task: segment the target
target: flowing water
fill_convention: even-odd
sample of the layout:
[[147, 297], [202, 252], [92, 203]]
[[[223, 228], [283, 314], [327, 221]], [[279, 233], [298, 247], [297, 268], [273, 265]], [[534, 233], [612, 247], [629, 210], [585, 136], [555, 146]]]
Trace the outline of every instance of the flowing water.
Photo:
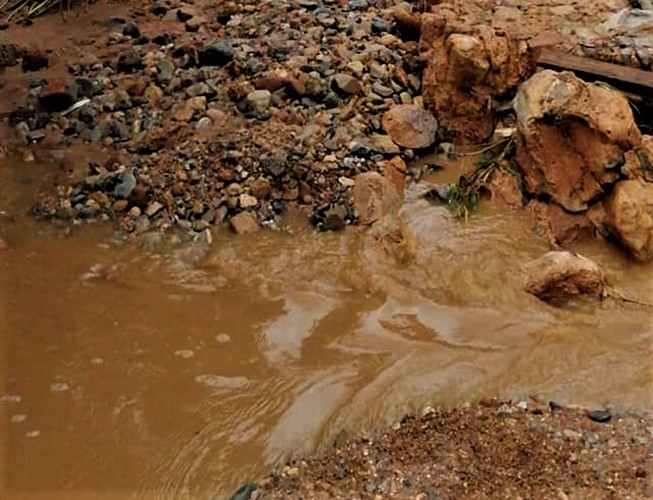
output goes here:
[[[263, 231], [248, 238], [215, 231], [212, 245], [147, 234], [135, 243], [119, 243], [109, 225], [90, 225], [66, 234], [52, 225], [31, 220], [25, 212], [48, 167], [0, 164], [0, 234], [11, 247], [0, 253], [2, 300], [0, 304], [0, 407], [5, 423], [2, 433], [4, 498], [225, 498], [240, 483], [293, 456], [327, 447], [342, 429], [366, 432], [427, 405], [450, 405], [492, 395], [525, 397], [531, 394], [560, 401], [644, 411], [653, 410], [651, 358], [653, 341], [653, 310], [614, 302], [575, 304], [561, 310], [545, 305], [521, 290], [519, 266], [549, 249], [520, 215], [484, 210], [465, 224], [451, 218], [446, 209], [417, 198], [420, 185], [410, 189], [402, 218], [418, 242], [415, 260], [402, 263], [357, 229], [335, 234], [317, 234], [299, 220], [288, 218], [285, 232]], [[604, 266], [613, 282], [631, 296], [653, 302], [653, 265], [635, 265], [605, 244], [588, 243], [579, 250]]]

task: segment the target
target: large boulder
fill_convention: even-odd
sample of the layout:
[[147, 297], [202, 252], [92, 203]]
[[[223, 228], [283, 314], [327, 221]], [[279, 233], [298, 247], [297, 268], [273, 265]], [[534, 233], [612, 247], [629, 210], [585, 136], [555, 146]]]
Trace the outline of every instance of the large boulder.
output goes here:
[[605, 204], [608, 228], [635, 259], [643, 262], [653, 260], [653, 183], [648, 183], [642, 180], [625, 180], [618, 183]]
[[439, 126], [460, 139], [476, 143], [481, 142], [491, 137], [497, 122], [497, 112], [505, 98], [516, 90], [517, 86], [535, 72], [535, 56], [524, 41], [486, 26], [472, 27], [447, 17], [445, 12], [422, 15], [420, 49], [427, 63], [422, 82], [424, 102], [427, 108], [433, 110], [438, 120]]
[[557, 73], [548, 69], [535, 74], [520, 87], [514, 101], [518, 123], [517, 146], [517, 159], [523, 171], [526, 190], [535, 196], [546, 196], [569, 212], [575, 213], [587, 210], [590, 202], [600, 197], [606, 187], [616, 182], [620, 176], [620, 168], [624, 163], [624, 153], [641, 147], [642, 137], [635, 123], [627, 100], [620, 94], [601, 86], [584, 82], [570, 72]]
[[605, 275], [601, 268], [593, 261], [580, 255], [565, 251], [551, 251], [539, 258], [530, 262], [523, 267], [524, 277], [524, 286], [526, 291], [545, 301], [559, 300], [581, 295], [590, 295], [601, 298], [607, 290], [607, 285]]

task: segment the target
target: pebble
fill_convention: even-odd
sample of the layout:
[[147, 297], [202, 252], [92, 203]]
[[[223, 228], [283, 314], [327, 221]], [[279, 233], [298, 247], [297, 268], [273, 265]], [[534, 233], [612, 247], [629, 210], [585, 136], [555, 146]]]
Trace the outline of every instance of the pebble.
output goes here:
[[350, 75], [342, 73], [334, 75], [333, 80], [335, 88], [341, 91], [346, 94], [356, 94], [361, 93], [362, 87], [358, 79]]
[[27, 419], [27, 415], [23, 414], [15, 414], [11, 416], [10, 421], [12, 423], [21, 423], [23, 422]]
[[591, 410], [586, 413], [589, 419], [596, 422], [603, 423], [609, 422], [612, 418], [612, 413], [608, 410]]
[[245, 209], [254, 207], [258, 205], [258, 201], [255, 197], [245, 193], [244, 193], [239, 196], [239, 205], [240, 207]]
[[253, 111], [263, 112], [268, 110], [271, 104], [272, 96], [271, 92], [267, 90], [256, 90], [249, 93], [246, 99], [249, 109]]

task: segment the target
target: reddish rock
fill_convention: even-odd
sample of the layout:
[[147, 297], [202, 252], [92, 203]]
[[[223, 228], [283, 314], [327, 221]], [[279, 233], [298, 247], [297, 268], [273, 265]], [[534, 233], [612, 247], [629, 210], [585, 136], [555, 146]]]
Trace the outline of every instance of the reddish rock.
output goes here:
[[354, 205], [359, 221], [363, 225], [369, 225], [380, 220], [387, 215], [397, 213], [401, 207], [402, 199], [394, 185], [387, 179], [378, 172], [366, 172], [356, 176], [353, 189]]
[[497, 121], [496, 113], [504, 98], [512, 92], [535, 71], [535, 55], [530, 52], [525, 42], [506, 33], [489, 27], [472, 27], [447, 17], [446, 4], [436, 12], [422, 15], [420, 47], [424, 60], [428, 61], [423, 77], [422, 84], [424, 102], [427, 108], [433, 110], [438, 120], [439, 126], [462, 140], [475, 143], [485, 141], [491, 137]]
[[602, 297], [606, 291], [607, 287], [605, 275], [601, 268], [593, 261], [580, 255], [569, 252], [563, 251], [561, 252], [549, 252], [538, 259], [527, 264], [523, 267], [524, 277], [524, 286], [526, 291], [545, 301], [558, 300], [580, 295], [591, 295], [597, 297]]
[[266, 178], [260, 177], [254, 180], [250, 185], [250, 191], [251, 195], [258, 199], [266, 199], [270, 194], [270, 183]]
[[358, 79], [350, 75], [343, 73], [339, 73], [333, 76], [333, 85], [335, 89], [343, 93], [352, 95], [359, 94], [362, 90], [362, 85]]
[[494, 169], [488, 181], [488, 188], [491, 194], [492, 201], [508, 208], [521, 208], [524, 204], [521, 186], [519, 179], [516, 175], [512, 175], [504, 170]]
[[382, 124], [383, 128], [396, 144], [406, 148], [414, 148], [419, 149], [431, 146], [435, 142], [438, 124], [432, 114], [416, 105], [396, 105], [383, 115], [382, 120]]
[[256, 89], [261, 90], [267, 90], [271, 92], [275, 92], [280, 89], [284, 86], [285, 82], [281, 75], [275, 72], [267, 72], [257, 79], [255, 85]]
[[213, 108], [206, 110], [206, 115], [210, 118], [215, 128], [216, 127], [221, 127], [225, 125], [227, 121], [227, 115], [223, 111]]
[[399, 156], [395, 156], [390, 160], [383, 163], [382, 167], [384, 175], [393, 185], [399, 194], [403, 199], [406, 183], [406, 172], [407, 168], [405, 163]]
[[235, 233], [241, 235], [251, 234], [258, 231], [260, 227], [254, 215], [249, 212], [241, 212], [230, 219], [230, 226]]
[[604, 216], [601, 212], [601, 203], [596, 203], [586, 212], [575, 214], [567, 212], [561, 207], [555, 203], [546, 203], [534, 200], [529, 203], [528, 207], [536, 218], [536, 228], [554, 245], [568, 245], [582, 238], [592, 236], [603, 227]]
[[609, 229], [636, 260], [644, 262], [653, 260], [653, 184], [639, 180], [626, 180], [617, 183], [605, 206], [607, 223]]
[[586, 83], [570, 72], [559, 73], [547, 70], [536, 74], [521, 86], [514, 103], [518, 121], [517, 158], [523, 172], [526, 190], [534, 195], [546, 194], [567, 211], [576, 213], [586, 210], [591, 202], [602, 195], [605, 187], [615, 182], [619, 177], [619, 171], [625, 152], [641, 147], [642, 139], [627, 101], [621, 94], [599, 86]]
[[59, 79], [54, 79], [44, 87], [39, 98], [39, 102], [42, 108], [48, 112], [60, 112], [65, 110], [75, 103], [77, 96], [77, 87], [73, 81], [67, 81]]

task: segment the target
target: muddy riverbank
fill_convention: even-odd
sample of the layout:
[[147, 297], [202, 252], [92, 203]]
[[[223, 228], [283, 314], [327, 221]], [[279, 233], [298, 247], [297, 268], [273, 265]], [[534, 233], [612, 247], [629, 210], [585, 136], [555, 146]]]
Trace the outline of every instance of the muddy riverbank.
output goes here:
[[[486, 207], [464, 226], [446, 210], [419, 197], [422, 186], [409, 191], [405, 207], [408, 225], [419, 237], [416, 258], [402, 265], [353, 228], [339, 233], [316, 233], [302, 216], [285, 215], [281, 232], [267, 230], [237, 238], [227, 231], [213, 231], [212, 242], [189, 240], [186, 233], [148, 236], [129, 242], [106, 223], [70, 229], [32, 220], [27, 210], [48, 165], [7, 163], [2, 165], [1, 234], [10, 247], [1, 253], [4, 314], [2, 318], [3, 398], [0, 407], [6, 421], [7, 493], [8, 498], [84, 498], [92, 494], [107, 498], [228, 498], [244, 481], [263, 478], [291, 458], [327, 451], [343, 430], [353, 436], [378, 431], [425, 406], [452, 408], [495, 395], [527, 400], [531, 393], [564, 404], [577, 403], [590, 408], [612, 407], [620, 414], [644, 415], [652, 410], [651, 317], [649, 309], [615, 302], [576, 301], [560, 309], [549, 306], [526, 293], [514, 268], [543, 254], [549, 243], [529, 233], [529, 220]], [[575, 248], [598, 262], [630, 295], [652, 300], [650, 268], [627, 260], [618, 250], [591, 242]], [[515, 435], [531, 440], [530, 426], [515, 427]], [[409, 447], [429, 443], [410, 438], [404, 444]], [[565, 428], [584, 433], [586, 428], [568, 423]], [[470, 440], [477, 432], [468, 414]]]
[[[565, 36], [559, 47], [611, 60], [630, 54], [632, 66], [645, 67], [647, 16], [637, 14], [606, 25], [628, 2], [508, 2], [493, 11], [489, 2], [441, 2], [425, 17], [417, 18], [419, 2], [400, 4], [389, 0], [284, 0], [186, 3], [172, 2], [96, 2], [72, 21], [46, 16], [0, 31], [0, 111], [3, 122], [0, 168], [0, 357], [0, 412], [4, 421], [3, 498], [229, 498], [239, 485], [255, 480], [272, 498], [471, 498], [477, 497], [642, 498], [650, 495], [653, 316], [646, 303], [653, 303], [653, 240], [648, 215], [652, 142], [636, 128], [628, 101], [615, 91], [551, 72], [521, 88], [533, 62], [525, 46], [532, 35], [556, 28]], [[594, 260], [608, 281], [637, 303], [578, 296], [554, 308], [525, 291], [520, 269], [561, 245]], [[583, 411], [546, 406], [548, 402], [610, 410], [610, 422], [594, 422]], [[628, 43], [602, 45], [636, 18], [640, 32], [623, 34]], [[477, 69], [503, 61], [511, 63], [496, 70], [506, 82]], [[474, 92], [455, 83], [479, 77]], [[547, 100], [543, 82], [552, 82], [556, 99]], [[477, 405], [496, 396], [516, 403]], [[445, 25], [460, 31], [448, 47]], [[464, 191], [469, 172], [479, 184]], [[504, 34], [515, 23], [519, 40]], [[477, 119], [455, 115], [465, 110], [478, 113]], [[421, 417], [425, 404], [437, 409]], [[438, 59], [450, 69], [438, 73]]]

